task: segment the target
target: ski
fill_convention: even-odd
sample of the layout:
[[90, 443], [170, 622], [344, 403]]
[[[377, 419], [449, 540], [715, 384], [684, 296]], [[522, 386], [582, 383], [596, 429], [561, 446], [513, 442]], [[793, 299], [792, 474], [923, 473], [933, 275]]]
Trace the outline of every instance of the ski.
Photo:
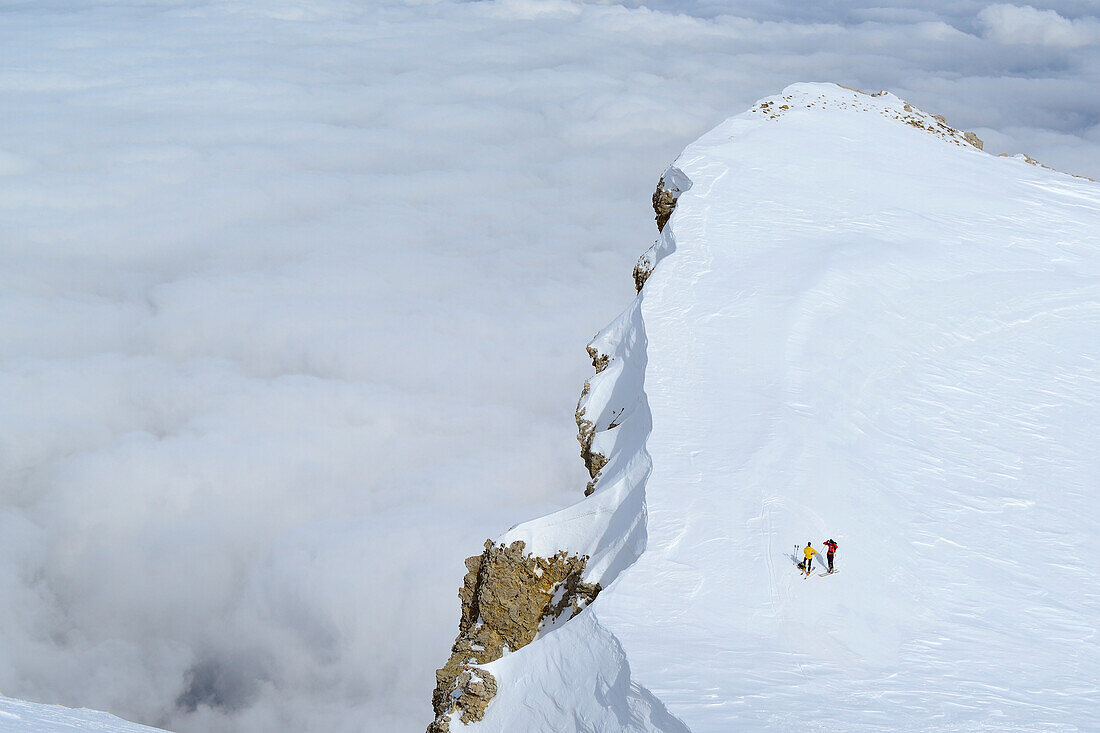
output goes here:
[[822, 573], [819, 574], [819, 577], [824, 577], [830, 574], [834, 574], [840, 571], [838, 569], [830, 572]]

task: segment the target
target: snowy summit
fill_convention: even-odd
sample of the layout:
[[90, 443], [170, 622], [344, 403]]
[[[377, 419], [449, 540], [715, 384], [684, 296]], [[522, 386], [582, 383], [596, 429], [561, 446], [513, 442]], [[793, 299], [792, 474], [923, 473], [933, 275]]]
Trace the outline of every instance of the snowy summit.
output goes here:
[[[1100, 531], [1096, 426], [1100, 418], [1100, 184], [983, 151], [979, 140], [887, 93], [870, 95], [828, 84], [797, 84], [726, 121], [687, 148], [669, 168], [654, 199], [664, 229], [636, 268], [639, 296], [589, 347], [597, 373], [585, 385], [577, 413], [583, 455], [593, 476], [587, 496], [568, 509], [515, 527], [467, 562], [460, 634], [436, 691], [434, 731], [623, 731], [723, 733], [734, 730], [1099, 729], [1100, 594], [1089, 566]], [[808, 541], [820, 552], [830, 537], [838, 543], [835, 575], [802, 574], [796, 566]]]

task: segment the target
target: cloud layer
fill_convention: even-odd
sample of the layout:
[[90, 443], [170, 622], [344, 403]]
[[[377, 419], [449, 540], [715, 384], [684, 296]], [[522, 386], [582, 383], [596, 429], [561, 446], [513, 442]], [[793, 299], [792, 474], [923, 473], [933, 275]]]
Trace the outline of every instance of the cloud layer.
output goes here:
[[1100, 18], [1067, 19], [1054, 10], [1040, 10], [1030, 6], [1016, 6], [1005, 4], [996, 4], [984, 8], [979, 14], [979, 20], [986, 30], [985, 37], [1004, 44], [1034, 45], [1064, 48], [1076, 48], [1100, 43]]
[[6, 694], [100, 708], [181, 731], [413, 730], [427, 724], [433, 676], [454, 635], [463, 558], [510, 524], [577, 499], [586, 480], [573, 437], [572, 409], [586, 373], [583, 343], [633, 296], [630, 268], [655, 235], [648, 199], [659, 173], [684, 145], [717, 122], [796, 80], [830, 80], [865, 89], [886, 88], [984, 138], [993, 152], [1025, 152], [1058, 168], [1100, 178], [1100, 44], [1086, 6], [1072, 2], [1025, 6], [913, 2], [891, 4], [654, 2], [650, 7], [525, 0], [482, 2], [178, 2], [137, 5], [61, 1], [7, 6], [0, 32], [8, 63], [0, 73], [0, 428], [0, 687]]

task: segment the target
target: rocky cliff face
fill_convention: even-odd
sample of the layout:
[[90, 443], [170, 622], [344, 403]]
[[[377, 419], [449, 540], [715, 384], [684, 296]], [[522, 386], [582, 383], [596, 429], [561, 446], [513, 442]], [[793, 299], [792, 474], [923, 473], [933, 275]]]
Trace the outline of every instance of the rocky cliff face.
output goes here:
[[[602, 587], [597, 583], [587, 583], [582, 580], [589, 557], [561, 552], [547, 558], [525, 552], [525, 543], [519, 540], [506, 545], [487, 540], [482, 554], [465, 559], [467, 570], [459, 595], [461, 602], [459, 632], [446, 664], [436, 672], [437, 684], [432, 696], [435, 716], [426, 733], [447, 733], [455, 716], [464, 724], [481, 720], [491, 699], [497, 694], [497, 684], [492, 674], [479, 667], [533, 642], [543, 630], [574, 617], [596, 598]], [[608, 458], [592, 448], [597, 426], [586, 415], [585, 401], [592, 384], [586, 380], [575, 415], [582, 458], [592, 479], [584, 492], [591, 495]], [[676, 181], [666, 182], [667, 174], [660, 181], [652, 199], [658, 227], [662, 229], [672, 213], [681, 190]], [[634, 271], [635, 286], [639, 292], [656, 263], [656, 251], [652, 250], [643, 255]], [[607, 368], [612, 357], [591, 345], [587, 349], [597, 376]]]
[[[691, 185], [679, 170], [673, 167], [668, 170], [660, 179], [652, 197], [652, 204], [655, 214], [656, 223], [659, 231], [663, 232], [664, 228], [676, 207], [677, 201], [681, 193]], [[652, 272], [658, 258], [655, 249], [651, 247], [639, 259], [633, 270], [636, 291], [640, 292], [646, 281]]]
[[459, 594], [462, 605], [459, 633], [447, 663], [436, 673], [437, 685], [433, 695], [433, 706], [436, 716], [427, 733], [447, 733], [451, 717], [457, 715], [463, 723], [480, 720], [489, 702], [496, 693], [496, 682], [492, 675], [476, 666], [495, 660], [530, 643], [546, 626], [572, 618], [597, 596], [601, 586], [582, 582], [581, 578], [588, 558], [560, 552], [549, 559], [526, 554], [524, 542], [517, 541], [505, 547], [487, 540], [483, 554], [466, 559], [467, 573]]
[[656, 189], [652, 197], [652, 203], [655, 214], [655, 218], [659, 232], [663, 230], [675, 207], [677, 198], [680, 192], [675, 186], [667, 185], [664, 176], [659, 181]]
[[585, 496], [592, 495], [595, 485], [601, 471], [608, 461], [605, 455], [593, 450], [592, 446], [596, 433], [595, 424], [586, 417], [586, 409], [583, 405], [590, 389], [590, 384], [586, 380], [575, 414], [575, 420], [578, 427], [577, 439], [581, 449], [580, 454], [591, 478], [585, 490]]

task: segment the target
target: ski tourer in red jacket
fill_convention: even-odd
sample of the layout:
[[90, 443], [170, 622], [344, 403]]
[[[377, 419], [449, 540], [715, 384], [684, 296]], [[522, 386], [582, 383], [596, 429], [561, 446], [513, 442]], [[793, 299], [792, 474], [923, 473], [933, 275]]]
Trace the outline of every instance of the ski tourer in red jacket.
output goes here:
[[834, 540], [830, 539], [823, 543], [827, 549], [827, 557], [829, 572], [833, 572], [833, 562], [834, 554], [838, 546]]

